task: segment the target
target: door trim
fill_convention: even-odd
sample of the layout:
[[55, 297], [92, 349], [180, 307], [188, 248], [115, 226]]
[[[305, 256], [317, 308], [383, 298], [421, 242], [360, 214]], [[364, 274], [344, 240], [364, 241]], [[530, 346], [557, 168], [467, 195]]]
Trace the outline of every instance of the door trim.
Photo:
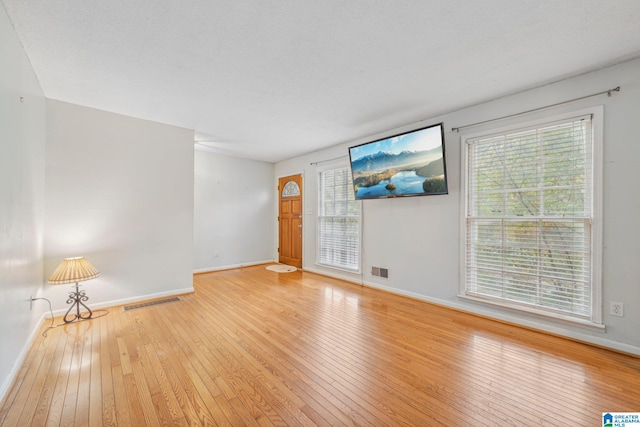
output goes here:
[[[276, 232], [277, 242], [276, 258], [278, 262], [302, 268], [304, 247], [304, 173], [296, 173], [288, 175], [277, 177], [277, 228]], [[288, 216], [286, 212], [282, 213], [283, 205], [283, 201], [287, 200], [282, 198], [283, 187], [287, 181], [295, 181], [299, 187], [299, 196], [293, 196], [291, 205], [287, 207], [292, 214]], [[295, 240], [291, 240], [288, 246], [282, 242], [283, 232], [295, 237]], [[282, 229], [283, 217], [292, 226], [286, 230]], [[297, 215], [293, 216], [294, 210]]]

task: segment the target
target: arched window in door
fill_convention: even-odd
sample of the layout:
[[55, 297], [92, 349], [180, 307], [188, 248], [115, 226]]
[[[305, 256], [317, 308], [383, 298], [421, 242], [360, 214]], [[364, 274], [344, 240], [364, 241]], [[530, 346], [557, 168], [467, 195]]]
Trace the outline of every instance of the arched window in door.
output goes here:
[[298, 185], [295, 181], [289, 181], [283, 186], [282, 193], [282, 197], [292, 197], [299, 196], [300, 194], [300, 189]]

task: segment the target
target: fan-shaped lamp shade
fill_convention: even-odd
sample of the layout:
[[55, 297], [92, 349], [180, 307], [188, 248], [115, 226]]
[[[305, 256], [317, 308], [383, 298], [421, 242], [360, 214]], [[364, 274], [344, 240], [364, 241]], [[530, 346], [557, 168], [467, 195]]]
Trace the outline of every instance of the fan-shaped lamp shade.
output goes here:
[[100, 274], [91, 263], [90, 263], [83, 257], [66, 258], [60, 263], [48, 280], [48, 284], [60, 284], [75, 283], [92, 279], [98, 277]]

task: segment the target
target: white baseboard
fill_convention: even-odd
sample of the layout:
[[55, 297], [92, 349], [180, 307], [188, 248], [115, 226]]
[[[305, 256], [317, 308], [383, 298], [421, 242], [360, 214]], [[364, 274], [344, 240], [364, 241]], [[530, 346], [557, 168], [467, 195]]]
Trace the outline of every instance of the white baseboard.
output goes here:
[[0, 403], [4, 402], [5, 395], [9, 390], [13, 383], [19, 371], [22, 366], [27, 355], [45, 318], [47, 312], [44, 312], [34, 326], [12, 366], [10, 371], [0, 387]]
[[[160, 298], [170, 296], [186, 294], [195, 292], [194, 287], [187, 287], [189, 288], [178, 289], [170, 291], [151, 294], [144, 295], [109, 301], [98, 303], [94, 303], [90, 304], [91, 310], [122, 305]], [[68, 309], [62, 308], [64, 309], [53, 310], [54, 317], [65, 314]]]
[[228, 265], [222, 266], [212, 267], [192, 270], [194, 274], [210, 272], [226, 270], [251, 266], [270, 263], [276, 262], [272, 259], [268, 259], [270, 260], [266, 260], [250, 262], [245, 263]]
[[[543, 324], [514, 317], [507, 314], [502, 315], [468, 306], [462, 303], [434, 298], [371, 282], [356, 282], [351, 278], [312, 269], [306, 267], [306, 271], [332, 277], [392, 293], [459, 310], [488, 317], [563, 336], [573, 339], [623, 352], [640, 356], [640, 347], [589, 335], [573, 332]], [[13, 383], [36, 336], [43, 322], [48, 318], [49, 312], [43, 312], [24, 344], [9, 373], [0, 387], [0, 403], [4, 400], [6, 394]], [[96, 304], [92, 304], [92, 308], [103, 308], [159, 298], [161, 297], [179, 295], [194, 292], [194, 288], [190, 287], [166, 292], [156, 293], [105, 302]], [[193, 272], [208, 272], [274, 262], [273, 260], [198, 270]], [[62, 309], [54, 311], [54, 316], [64, 314], [66, 310]]]
[[578, 332], [532, 320], [525, 319], [505, 313], [498, 313], [494, 310], [484, 309], [481, 307], [471, 306], [462, 302], [446, 300], [431, 297], [372, 282], [366, 281], [359, 282], [349, 277], [332, 272], [322, 271], [311, 268], [305, 268], [304, 270], [373, 288], [427, 302], [478, 315], [545, 332], [590, 344], [638, 356], [640, 356], [640, 347], [616, 341], [611, 340], [601, 337]]
[[[0, 387], [0, 402], [2, 402], [7, 392], [8, 392], [24, 362], [24, 360], [34, 341], [44, 321], [50, 319], [50, 311], [45, 311], [40, 317], [24, 344], [9, 373]], [[196, 290], [192, 287], [180, 289], [170, 291], [144, 295], [99, 303], [91, 304], [91, 309], [97, 309], [116, 306], [164, 297], [192, 293]], [[64, 309], [54, 310], [53, 313], [54, 317], [65, 314], [68, 309]]]
[[319, 269], [312, 267], [303, 267], [303, 271], [307, 271], [313, 273], [327, 276], [339, 279], [356, 284], [362, 285], [361, 276], [358, 274], [356, 277], [356, 273], [346, 274], [342, 274], [338, 271], [334, 271], [328, 272], [323, 269]]
[[640, 347], [574, 331], [518, 317], [510, 315], [509, 313], [498, 313], [492, 310], [484, 310], [480, 307], [470, 306], [461, 302], [452, 301], [429, 297], [419, 294], [371, 282], [364, 282], [362, 285], [396, 294], [451, 308], [469, 313], [487, 317], [541, 331], [550, 333], [555, 335], [562, 336], [578, 341], [634, 355], [640, 356]]

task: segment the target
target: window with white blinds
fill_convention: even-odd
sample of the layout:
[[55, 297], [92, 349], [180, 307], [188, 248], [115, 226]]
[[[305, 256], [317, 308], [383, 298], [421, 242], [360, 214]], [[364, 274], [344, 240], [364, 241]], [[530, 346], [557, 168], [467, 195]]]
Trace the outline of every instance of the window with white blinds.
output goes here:
[[464, 229], [466, 250], [464, 254], [464, 295], [530, 311], [594, 323], [601, 323], [599, 278], [594, 275], [596, 258], [594, 219], [594, 161], [595, 153], [592, 114], [530, 127], [466, 139], [466, 210]]
[[318, 264], [352, 271], [359, 271], [360, 261], [360, 203], [355, 200], [354, 191], [351, 174], [347, 167], [327, 170], [319, 172], [319, 187], [318, 196], [319, 200], [318, 219], [318, 241], [317, 260]]

